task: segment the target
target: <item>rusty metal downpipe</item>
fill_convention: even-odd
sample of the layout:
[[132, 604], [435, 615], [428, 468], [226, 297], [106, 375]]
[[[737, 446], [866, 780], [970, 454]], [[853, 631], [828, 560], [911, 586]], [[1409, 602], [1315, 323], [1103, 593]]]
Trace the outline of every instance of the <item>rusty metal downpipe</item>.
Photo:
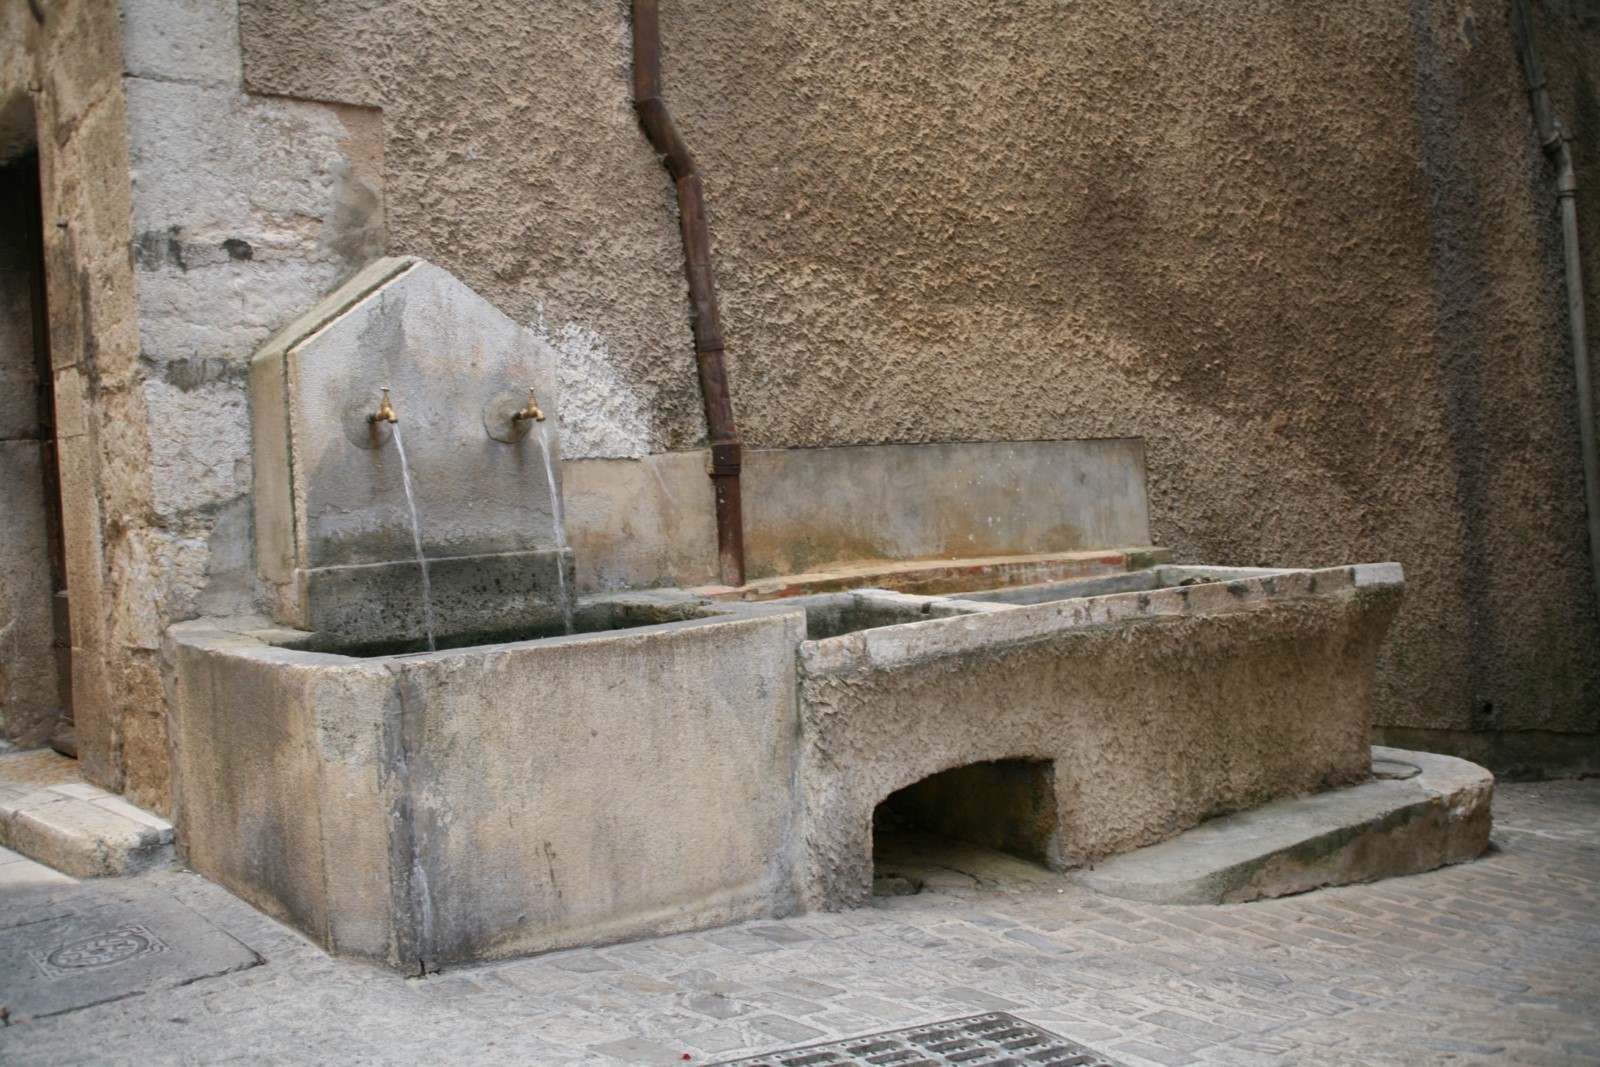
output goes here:
[[1600, 612], [1600, 452], [1597, 448], [1584, 289], [1576, 199], [1577, 184], [1568, 131], [1556, 116], [1544, 74], [1533, 23], [1525, 0], [1512, 0], [1511, 31], [1522, 60], [1530, 102], [1542, 149], [1554, 167], [1557, 196], [1561, 217], [1570, 342], [1574, 364], [1574, 384], [1578, 402], [1578, 421], [1592, 580], [1596, 610]]
[[710, 252], [703, 191], [695, 160], [677, 129], [661, 95], [661, 52], [657, 0], [633, 0], [634, 109], [651, 145], [660, 154], [676, 188], [691, 304], [696, 360], [705, 407], [711, 453], [711, 473], [715, 494], [719, 564], [722, 581], [729, 586], [744, 585], [744, 557], [740, 481], [742, 450], [733, 414], [723, 355], [724, 350]]

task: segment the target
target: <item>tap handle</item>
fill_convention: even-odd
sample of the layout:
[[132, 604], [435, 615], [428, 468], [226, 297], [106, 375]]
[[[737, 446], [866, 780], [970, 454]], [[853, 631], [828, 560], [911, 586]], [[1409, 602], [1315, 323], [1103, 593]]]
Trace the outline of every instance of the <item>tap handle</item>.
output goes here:
[[367, 422], [375, 424], [379, 422], [397, 423], [397, 416], [390, 402], [388, 387], [381, 387], [382, 397], [380, 405], [377, 411], [369, 415]]
[[519, 422], [531, 419], [537, 421], [544, 421], [545, 416], [536, 404], [535, 389], [530, 386], [527, 407], [512, 416], [513, 422]]

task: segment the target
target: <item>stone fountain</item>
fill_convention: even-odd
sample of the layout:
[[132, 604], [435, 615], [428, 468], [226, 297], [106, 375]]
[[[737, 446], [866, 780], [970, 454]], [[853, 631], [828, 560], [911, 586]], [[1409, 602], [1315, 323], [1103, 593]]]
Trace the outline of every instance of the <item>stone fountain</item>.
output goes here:
[[[1394, 563], [1298, 571], [1172, 567], [1158, 549], [1084, 554], [1073, 575], [1027, 566], [921, 570], [927, 582], [874, 571], [898, 590], [807, 587], [638, 591], [583, 597], [565, 634], [572, 565], [558, 532], [559, 465], [516, 418], [533, 388], [547, 413], [558, 409], [551, 352], [445, 272], [419, 261], [382, 260], [266, 345], [252, 364], [260, 573], [277, 593], [274, 620], [199, 620], [171, 630], [177, 822], [187, 863], [335, 952], [409, 971], [710, 926], [752, 917], [860, 905], [871, 895], [874, 811], [890, 796], [931, 781], [913, 801], [935, 808], [946, 793], [970, 802], [938, 816], [950, 829], [1063, 869], [1164, 840], [1213, 816], [1367, 780], [1373, 670], [1380, 641], [1401, 600], [1402, 574]], [[404, 436], [420, 505], [416, 531], [430, 568], [442, 651], [422, 652], [421, 586], [393, 429]], [[368, 421], [387, 385], [399, 423]]]

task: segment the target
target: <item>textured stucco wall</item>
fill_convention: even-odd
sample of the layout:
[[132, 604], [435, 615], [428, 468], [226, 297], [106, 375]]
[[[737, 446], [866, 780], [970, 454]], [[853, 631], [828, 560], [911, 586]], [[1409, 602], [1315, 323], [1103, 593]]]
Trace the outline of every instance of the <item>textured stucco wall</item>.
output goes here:
[[[1155, 535], [1182, 559], [1239, 564], [1402, 560], [1413, 591], [1380, 663], [1380, 721], [1409, 728], [1594, 732], [1600, 707], [1600, 632], [1587, 591], [1578, 461], [1550, 182], [1537, 147], [1502, 2], [1354, 0], [1334, 5], [943, 3], [934, 8], [837, 0], [750, 5], [668, 0], [662, 6], [667, 98], [704, 171], [737, 410], [747, 442], [764, 447], [958, 440], [1145, 437]], [[615, 382], [621, 407], [647, 413], [646, 439], [596, 431], [570, 456], [682, 447], [702, 437], [671, 189], [629, 113], [627, 5], [613, 2], [538, 8], [496, 1], [463, 13], [437, 0], [391, 5], [240, 0], [247, 87], [384, 108], [391, 245], [454, 269], [515, 319], [583, 333], [594, 374]], [[1545, 29], [1567, 40], [1549, 59], [1580, 102], [1595, 64], [1595, 31], [1540, 10]], [[591, 376], [569, 353], [567, 376]]]
[[244, 0], [239, 4], [247, 90], [382, 107], [388, 170], [402, 181], [390, 194], [390, 233], [406, 235], [394, 247], [436, 262], [494, 301], [512, 318], [535, 327], [562, 354], [565, 452], [569, 457], [630, 456], [692, 445], [702, 437], [699, 395], [681, 360], [689, 345], [673, 192], [635, 127], [630, 102], [629, 28], [622, 4], [542, 5], [498, 2], [465, 10], [444, 0], [426, 0], [378, 9], [359, 3]]

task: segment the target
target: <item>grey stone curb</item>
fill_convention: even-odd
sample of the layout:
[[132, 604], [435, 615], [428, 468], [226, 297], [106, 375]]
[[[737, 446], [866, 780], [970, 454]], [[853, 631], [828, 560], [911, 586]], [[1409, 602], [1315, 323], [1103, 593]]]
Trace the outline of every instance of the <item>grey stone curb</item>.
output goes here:
[[173, 824], [134, 806], [114, 794], [85, 783], [67, 783], [27, 790], [0, 787], [0, 845], [73, 877], [86, 878], [135, 874], [170, 865], [175, 857]]
[[1106, 894], [1149, 903], [1212, 904], [1290, 895], [1325, 886], [1352, 884], [1417, 873], [1477, 858], [1487, 850], [1494, 779], [1490, 772], [1464, 759], [1374, 746], [1374, 762], [1391, 773], [1396, 764], [1413, 768], [1418, 772], [1402, 779], [1380, 777], [1352, 787], [1273, 803], [1242, 813], [1214, 819], [1165, 842], [1108, 859], [1075, 876], [1082, 884]]

